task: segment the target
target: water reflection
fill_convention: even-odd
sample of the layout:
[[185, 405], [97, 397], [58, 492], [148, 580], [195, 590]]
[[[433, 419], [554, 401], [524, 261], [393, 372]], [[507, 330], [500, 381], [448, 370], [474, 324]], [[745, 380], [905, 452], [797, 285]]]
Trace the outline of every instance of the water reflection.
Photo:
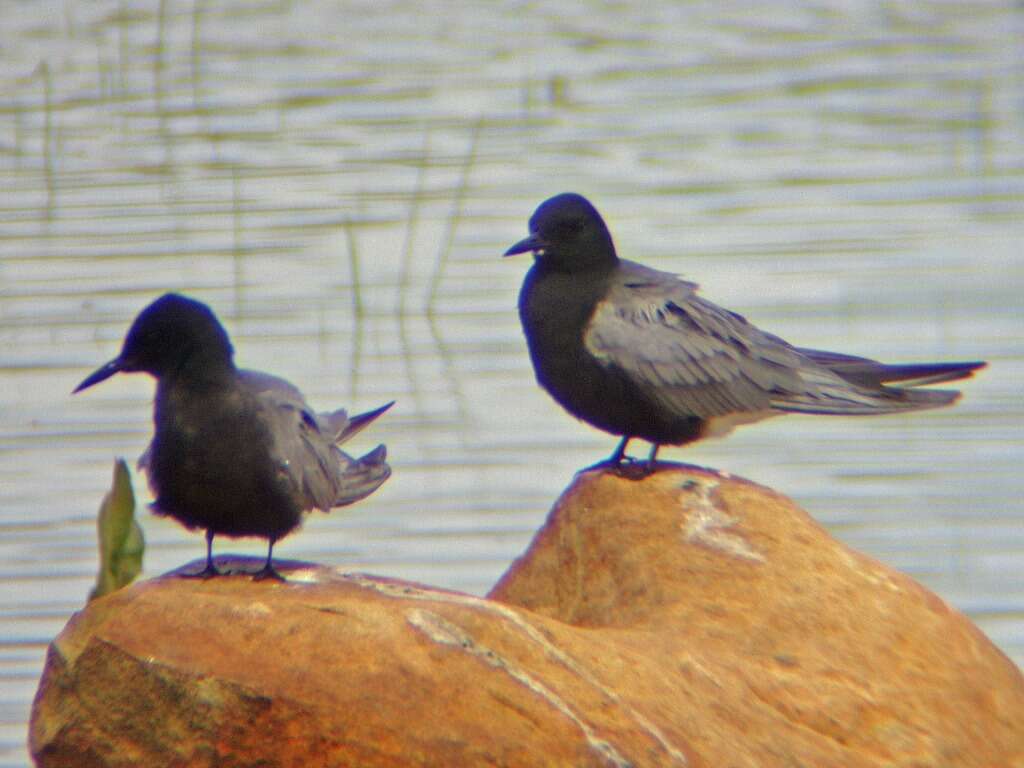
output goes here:
[[[540, 199], [569, 188], [584, 192], [605, 212], [623, 253], [700, 281], [708, 296], [799, 344], [908, 360], [986, 358], [994, 363], [955, 410], [867, 421], [778, 420], [673, 455], [745, 475], [792, 495], [846, 541], [917, 577], [970, 615], [1019, 662], [1024, 656], [1024, 533], [1019, 522], [1023, 353], [1020, 319], [1024, 128], [1021, 11], [1014, 5], [791, 3], [769, 18], [755, 5], [657, 2], [638, 7], [591, 2], [461, 4], [120, 2], [40, 3], [7, 14], [0, 35], [0, 155], [6, 187], [0, 198], [0, 564], [0, 765], [23, 765], [25, 720], [46, 644], [87, 595], [95, 571], [94, 516], [115, 456], [137, 457], [148, 440], [152, 385], [138, 377], [113, 382], [84, 401], [67, 394], [84, 373], [114, 354], [131, 318], [160, 291], [182, 289], [213, 305], [235, 340], [240, 363], [292, 378], [319, 407], [400, 401], [372, 436], [387, 441], [396, 476], [369, 502], [341, 515], [318, 516], [280, 545], [282, 557], [314, 559], [482, 593], [522, 548], [574, 471], [609, 452], [608, 438], [571, 421], [534, 384], [513, 307], [525, 264], [498, 259]], [[158, 573], [202, 554], [202, 541], [165, 520], [146, 516], [147, 573]], [[231, 547], [259, 555], [258, 540]]]

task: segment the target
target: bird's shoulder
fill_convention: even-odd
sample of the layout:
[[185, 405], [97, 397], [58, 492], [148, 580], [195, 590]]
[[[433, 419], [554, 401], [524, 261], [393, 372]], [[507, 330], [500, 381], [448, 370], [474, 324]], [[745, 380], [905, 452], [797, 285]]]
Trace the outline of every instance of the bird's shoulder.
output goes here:
[[305, 398], [299, 389], [287, 380], [262, 371], [247, 369], [238, 370], [237, 380], [239, 384], [249, 395], [263, 399], [269, 402], [295, 406], [306, 406]]
[[250, 406], [266, 414], [271, 418], [287, 418], [298, 425], [304, 424], [306, 428], [322, 431], [327, 431], [320, 418], [310, 406], [301, 391], [294, 385], [285, 379], [260, 371], [243, 369], [238, 372], [238, 382], [245, 397], [251, 401]]
[[757, 329], [742, 315], [715, 304], [699, 294], [699, 285], [674, 274], [622, 260], [614, 278], [610, 280], [604, 299], [596, 305], [587, 332], [594, 335], [624, 333], [645, 334], [654, 343], [697, 343], [703, 338], [724, 344], [746, 347], [758, 341], [773, 346], [786, 343]]
[[301, 429], [319, 433], [330, 442], [337, 441], [348, 428], [352, 422], [345, 408], [327, 412], [317, 412], [309, 404], [300, 390], [288, 380], [260, 371], [250, 370], [240, 370], [239, 379], [249, 394], [260, 402], [264, 407], [281, 411], [286, 414], [293, 414], [297, 418]]
[[700, 287], [697, 283], [687, 280], [675, 273], [655, 269], [635, 262], [620, 259], [613, 279], [609, 283], [609, 295], [655, 300], [660, 297], [666, 298], [691, 296], [696, 294]]

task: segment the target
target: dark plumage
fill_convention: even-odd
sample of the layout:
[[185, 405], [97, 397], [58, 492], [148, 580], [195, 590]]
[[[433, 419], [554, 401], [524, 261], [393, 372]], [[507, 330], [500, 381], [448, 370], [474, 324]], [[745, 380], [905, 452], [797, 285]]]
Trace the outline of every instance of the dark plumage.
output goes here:
[[196, 575], [206, 577], [218, 574], [211, 556], [214, 535], [263, 537], [269, 540], [267, 562], [256, 578], [281, 578], [272, 565], [273, 544], [299, 526], [305, 511], [315, 508], [325, 511], [359, 501], [377, 489], [391, 475], [383, 445], [356, 460], [337, 448], [388, 409], [393, 403], [351, 418], [342, 410], [318, 415], [312, 411], [297, 388], [285, 380], [261, 372], [236, 369], [233, 360], [233, 349], [227, 334], [212, 311], [202, 303], [177, 294], [166, 294], [145, 308], [130, 327], [119, 356], [90, 375], [73, 391], [78, 392], [121, 372], [146, 372], [158, 379], [154, 411], [155, 435], [139, 465], [145, 468], [155, 498], [153, 511], [174, 518], [187, 527], [206, 529], [207, 560], [205, 569]]
[[953, 403], [960, 395], [955, 390], [919, 390], [915, 387], [965, 378], [986, 364], [969, 362], [886, 365], [869, 359], [797, 347], [750, 324], [745, 318], [698, 296], [698, 285], [617, 257], [610, 233], [596, 209], [580, 194], [566, 193], [543, 202], [529, 220], [530, 236], [509, 248], [505, 256], [532, 251], [535, 262], [526, 277], [519, 298], [519, 312], [538, 381], [571, 414], [603, 430], [624, 437], [609, 461], [620, 464], [630, 438], [639, 437], [653, 443], [647, 469], [652, 469], [659, 444], [681, 445], [706, 436], [727, 433], [733, 426], [788, 412], [846, 415], [872, 415], [938, 407]]

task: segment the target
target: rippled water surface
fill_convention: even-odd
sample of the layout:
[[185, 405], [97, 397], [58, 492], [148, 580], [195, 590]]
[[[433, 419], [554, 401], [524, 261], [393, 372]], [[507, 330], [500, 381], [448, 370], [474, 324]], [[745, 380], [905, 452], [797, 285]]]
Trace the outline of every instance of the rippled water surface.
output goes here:
[[[1024, 12], [1013, 2], [819, 2], [811, 4], [554, 2], [65, 2], [3, 2], [0, 29], [0, 641], [0, 766], [25, 765], [25, 725], [47, 644], [85, 599], [96, 569], [95, 513], [116, 456], [136, 457], [148, 441], [152, 383], [144, 377], [120, 377], [73, 399], [68, 392], [88, 371], [113, 356], [135, 312], [165, 289], [183, 290], [213, 305], [233, 335], [240, 363], [290, 377], [319, 408], [400, 403], [356, 447], [386, 441], [396, 474], [378, 494], [348, 512], [314, 516], [278, 553], [483, 593], [523, 548], [574, 471], [611, 452], [615, 440], [568, 418], [534, 383], [514, 308], [527, 258], [499, 259], [541, 199], [569, 189], [586, 193], [607, 217], [622, 253], [701, 282], [707, 295], [797, 343], [898, 360], [989, 359], [956, 409], [880, 419], [782, 418], [665, 456], [728, 469], [791, 495], [846, 542], [914, 576], [970, 616], [1019, 664], [1024, 658], [1024, 528], [1021, 521], [1024, 235]], [[203, 554], [202, 537], [144, 513], [148, 576]], [[225, 542], [226, 549], [259, 554], [260, 541]]]

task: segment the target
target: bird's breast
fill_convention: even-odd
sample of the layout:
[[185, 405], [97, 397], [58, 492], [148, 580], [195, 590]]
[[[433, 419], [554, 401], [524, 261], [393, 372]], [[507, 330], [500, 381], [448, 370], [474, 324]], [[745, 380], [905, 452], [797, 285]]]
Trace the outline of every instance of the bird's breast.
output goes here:
[[520, 294], [519, 305], [520, 316], [529, 347], [534, 357], [541, 352], [545, 359], [554, 362], [583, 353], [583, 336], [601, 296], [601, 286], [583, 276], [540, 269], [535, 266], [527, 276]]

